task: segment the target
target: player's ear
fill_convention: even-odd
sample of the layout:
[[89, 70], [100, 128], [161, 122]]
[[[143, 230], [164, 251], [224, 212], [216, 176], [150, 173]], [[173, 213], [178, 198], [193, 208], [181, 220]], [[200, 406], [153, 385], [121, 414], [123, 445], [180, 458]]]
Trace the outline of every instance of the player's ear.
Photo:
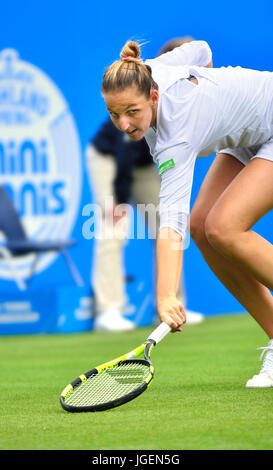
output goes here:
[[151, 89], [150, 93], [150, 97], [153, 105], [157, 104], [159, 100], [159, 95], [158, 90], [154, 89]]

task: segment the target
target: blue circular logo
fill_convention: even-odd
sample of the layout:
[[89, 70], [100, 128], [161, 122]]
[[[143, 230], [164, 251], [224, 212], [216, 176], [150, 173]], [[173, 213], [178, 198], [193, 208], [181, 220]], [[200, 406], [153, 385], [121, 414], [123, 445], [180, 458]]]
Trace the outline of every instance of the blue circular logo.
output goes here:
[[[20, 60], [18, 53], [12, 49], [5, 49], [0, 54], [0, 184], [6, 188], [17, 210], [29, 238], [39, 240], [59, 240], [68, 238], [73, 228], [79, 209], [82, 182], [81, 151], [79, 137], [73, 116], [64, 97], [53, 81], [42, 71], [32, 64]], [[15, 258], [14, 263], [17, 273], [24, 278], [29, 272], [29, 267], [33, 260], [32, 255]], [[43, 255], [37, 264], [36, 271], [42, 271], [54, 261], [56, 253]], [[0, 262], [0, 277], [10, 279], [10, 270], [5, 262]]]

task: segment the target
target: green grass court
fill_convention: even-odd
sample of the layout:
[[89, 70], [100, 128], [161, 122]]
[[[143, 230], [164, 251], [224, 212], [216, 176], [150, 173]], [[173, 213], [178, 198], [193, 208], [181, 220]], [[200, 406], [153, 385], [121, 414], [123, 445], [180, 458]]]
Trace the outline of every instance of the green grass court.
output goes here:
[[224, 450], [273, 449], [273, 389], [245, 389], [245, 382], [260, 369], [258, 346], [266, 346], [268, 341], [263, 332], [249, 316], [242, 314], [207, 318], [203, 324], [185, 326], [182, 333], [170, 334], [152, 352], [152, 359], [155, 366], [155, 378], [148, 390], [138, 398], [120, 407], [103, 412], [74, 414], [65, 412], [59, 404], [59, 395], [68, 382], [87, 370], [132, 349], [146, 339], [152, 328], [143, 328], [132, 332], [119, 334], [87, 333], [64, 335], [49, 335], [0, 337], [1, 377], [0, 449], [13, 450], [154, 450], [220, 449]]

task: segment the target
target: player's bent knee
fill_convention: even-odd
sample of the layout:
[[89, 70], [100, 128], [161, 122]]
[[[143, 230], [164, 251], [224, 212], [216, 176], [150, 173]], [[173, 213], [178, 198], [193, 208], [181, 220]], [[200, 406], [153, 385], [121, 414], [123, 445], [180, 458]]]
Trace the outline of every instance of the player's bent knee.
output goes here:
[[205, 235], [207, 240], [211, 246], [219, 251], [222, 251], [228, 253], [233, 251], [233, 245], [236, 240], [236, 236], [229, 224], [227, 224], [214, 216], [209, 215], [206, 220], [205, 225]]
[[191, 236], [197, 246], [201, 244], [202, 244], [203, 241], [206, 241], [205, 226], [205, 219], [203, 215], [196, 212], [192, 212], [189, 219], [188, 229]]

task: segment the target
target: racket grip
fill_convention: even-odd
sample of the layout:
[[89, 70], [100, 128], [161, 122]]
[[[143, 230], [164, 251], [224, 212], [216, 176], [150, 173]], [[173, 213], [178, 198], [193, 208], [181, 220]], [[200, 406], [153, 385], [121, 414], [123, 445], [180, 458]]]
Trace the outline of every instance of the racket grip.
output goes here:
[[147, 340], [151, 340], [155, 342], [156, 344], [162, 340], [171, 330], [171, 327], [167, 324], [164, 322], [162, 322], [150, 335], [147, 339]]

